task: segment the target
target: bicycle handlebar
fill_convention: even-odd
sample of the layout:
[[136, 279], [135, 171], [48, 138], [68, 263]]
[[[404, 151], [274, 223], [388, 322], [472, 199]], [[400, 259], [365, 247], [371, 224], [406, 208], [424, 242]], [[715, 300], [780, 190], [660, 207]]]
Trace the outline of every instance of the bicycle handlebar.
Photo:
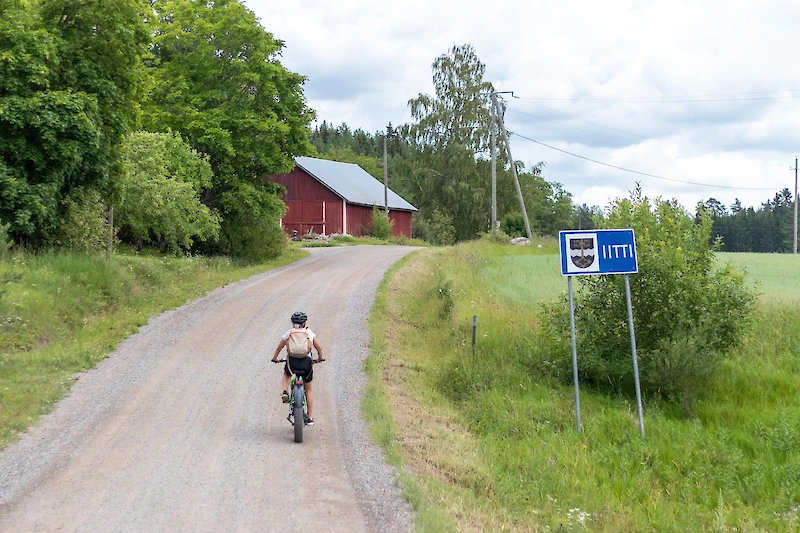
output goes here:
[[[326, 361], [327, 360], [323, 358], [321, 359], [313, 359], [312, 357], [312, 365]], [[272, 362], [277, 364], [278, 363], [286, 362], [288, 360], [285, 358], [280, 358], [282, 359], [275, 360], [271, 360]]]

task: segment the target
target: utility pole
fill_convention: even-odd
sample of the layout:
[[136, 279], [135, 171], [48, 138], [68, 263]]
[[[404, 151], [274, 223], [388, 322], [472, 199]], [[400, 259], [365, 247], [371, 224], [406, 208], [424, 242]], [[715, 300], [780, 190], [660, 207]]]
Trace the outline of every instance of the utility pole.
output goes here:
[[497, 212], [496, 189], [496, 122], [494, 112], [492, 112], [491, 133], [491, 215], [491, 233], [495, 233], [497, 230]]
[[389, 213], [388, 202], [388, 169], [387, 146], [387, 140], [389, 132], [387, 127], [387, 133], [384, 137], [383, 150], [384, 176], [384, 191], [385, 213], [388, 218]]
[[794, 223], [793, 246], [793, 252], [796, 256], [798, 249], [798, 182], [798, 159], [796, 156], [795, 167], [794, 166], [795, 174], [794, 202]]
[[495, 119], [499, 125], [506, 147], [511, 165], [511, 169], [515, 184], [525, 225], [527, 235], [528, 239], [532, 239], [532, 235], [526, 209], [519, 182], [513, 157], [511, 151], [507, 133], [504, 125], [504, 121], [500, 119], [500, 109], [497, 98], [498, 92], [492, 92], [491, 97], [492, 99]]

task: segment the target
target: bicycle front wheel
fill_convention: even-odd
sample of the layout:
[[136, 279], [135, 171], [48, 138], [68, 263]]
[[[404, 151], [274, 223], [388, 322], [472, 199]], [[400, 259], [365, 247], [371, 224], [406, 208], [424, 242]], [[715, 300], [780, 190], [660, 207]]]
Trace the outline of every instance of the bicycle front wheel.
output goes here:
[[303, 403], [304, 397], [304, 390], [300, 387], [296, 387], [294, 393], [294, 401], [293, 409], [294, 423], [294, 439], [296, 443], [303, 443], [304, 415]]

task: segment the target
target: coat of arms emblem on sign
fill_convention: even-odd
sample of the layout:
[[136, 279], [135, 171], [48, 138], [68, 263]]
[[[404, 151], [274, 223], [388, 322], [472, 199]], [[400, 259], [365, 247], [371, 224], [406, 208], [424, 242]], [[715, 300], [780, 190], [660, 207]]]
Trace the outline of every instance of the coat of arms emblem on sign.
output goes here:
[[569, 238], [569, 252], [572, 263], [577, 267], [581, 269], [586, 269], [592, 266], [596, 258], [595, 239], [590, 237], [583, 237], [579, 238]]

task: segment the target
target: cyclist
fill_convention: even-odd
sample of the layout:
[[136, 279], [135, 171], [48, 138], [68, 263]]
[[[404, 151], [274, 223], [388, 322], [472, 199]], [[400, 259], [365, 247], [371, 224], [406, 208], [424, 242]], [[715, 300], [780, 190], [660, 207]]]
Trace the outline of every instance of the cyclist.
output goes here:
[[314, 333], [307, 326], [307, 315], [302, 312], [294, 312], [291, 317], [292, 329], [288, 330], [281, 338], [271, 360], [277, 364], [280, 353], [286, 345], [292, 333], [304, 333], [310, 342], [308, 354], [306, 357], [295, 357], [287, 356], [282, 379], [282, 392], [281, 397], [284, 404], [289, 402], [289, 394], [288, 390], [291, 376], [295, 371], [304, 377], [308, 411], [305, 425], [311, 426], [315, 423], [312, 416], [313, 410], [313, 396], [312, 387], [313, 373], [311, 351], [311, 346], [317, 351], [317, 362], [323, 361], [321, 346]]

